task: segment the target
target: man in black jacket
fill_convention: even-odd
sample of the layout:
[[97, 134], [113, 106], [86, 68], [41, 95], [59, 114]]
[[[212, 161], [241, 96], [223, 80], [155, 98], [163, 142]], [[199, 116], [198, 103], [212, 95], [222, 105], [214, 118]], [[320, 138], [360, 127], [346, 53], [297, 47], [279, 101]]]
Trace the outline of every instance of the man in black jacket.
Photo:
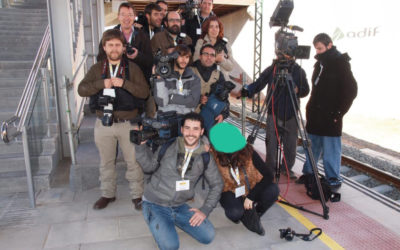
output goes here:
[[[341, 148], [342, 120], [344, 116], [350, 108], [357, 94], [357, 83], [353, 76], [349, 62], [350, 58], [347, 53], [340, 53], [333, 44], [331, 39], [326, 33], [321, 33], [314, 38], [313, 43], [317, 54], [315, 57], [317, 61], [314, 66], [314, 70], [312, 78], [312, 90], [311, 95], [306, 107], [306, 114], [307, 122], [306, 129], [311, 141], [312, 152], [316, 163], [322, 154], [324, 168], [326, 177], [332, 189], [338, 189], [341, 185], [340, 169], [341, 163]], [[303, 174], [312, 173], [312, 168], [308, 156], [303, 168]]]
[[310, 90], [305, 71], [295, 62], [294, 58], [286, 55], [280, 55], [279, 59], [275, 60], [271, 66], [264, 70], [256, 81], [248, 86], [248, 96], [252, 97], [255, 94], [259, 92], [268, 84], [268, 94], [274, 89], [276, 89], [273, 96], [273, 103], [271, 102], [268, 110], [267, 123], [267, 137], [266, 142], [267, 158], [266, 162], [268, 167], [275, 170], [277, 163], [277, 154], [278, 146], [277, 133], [283, 146], [283, 150], [285, 158], [285, 165], [281, 166], [283, 173], [287, 173], [287, 169], [291, 179], [297, 179], [292, 169], [295, 163], [298, 132], [296, 117], [299, 108], [296, 104], [296, 110], [294, 110], [291, 102], [288, 88], [292, 86], [281, 86], [281, 82], [277, 75], [282, 70], [287, 69], [293, 81], [293, 86], [292, 92], [296, 97], [298, 103], [300, 103], [300, 98], [307, 96]]
[[204, 21], [209, 17], [214, 15], [213, 10], [212, 12], [213, 6], [213, 0], [201, 0], [200, 7], [199, 5], [199, 10], [197, 13], [192, 19], [186, 20], [185, 25], [183, 30], [185, 31], [192, 40], [193, 50], [195, 46], [197, 42], [197, 41], [201, 35], [201, 27]]
[[[125, 56], [131, 61], [135, 63], [139, 66], [143, 73], [147, 82], [150, 86], [149, 80], [151, 73], [153, 63], [153, 59], [150, 41], [146, 34], [142, 30], [136, 29], [133, 26], [136, 15], [134, 7], [131, 3], [125, 2], [119, 6], [118, 16], [119, 24], [113, 28], [120, 30], [123, 34], [127, 43]], [[146, 102], [145, 107], [146, 116], [150, 117], [154, 117], [156, 109], [153, 97], [150, 95]], [[104, 60], [106, 58], [102, 44], [100, 42], [99, 49], [99, 54], [96, 61]]]

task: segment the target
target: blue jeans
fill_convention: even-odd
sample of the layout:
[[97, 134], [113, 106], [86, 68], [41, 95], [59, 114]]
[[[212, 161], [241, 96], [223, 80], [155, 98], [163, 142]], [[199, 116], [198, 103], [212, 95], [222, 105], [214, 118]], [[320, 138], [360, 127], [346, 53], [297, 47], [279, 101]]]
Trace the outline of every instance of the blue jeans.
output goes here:
[[[322, 153], [323, 164], [326, 178], [328, 182], [332, 182], [332, 178], [336, 179], [341, 181], [340, 173], [341, 159], [341, 136], [334, 137], [326, 136], [321, 136], [310, 134], [308, 134], [311, 142], [311, 150], [314, 158], [316, 165]], [[309, 158], [308, 154], [306, 152], [306, 161], [303, 167], [303, 174], [308, 174], [313, 173], [312, 167]]]
[[179, 238], [175, 226], [178, 227], [201, 243], [208, 244], [214, 239], [215, 233], [214, 225], [207, 219], [202, 222], [200, 226], [194, 227], [190, 225], [189, 221], [194, 212], [188, 210], [192, 207], [186, 204], [176, 207], [164, 207], [147, 201], [143, 201], [142, 206], [142, 210], [144, 218], [150, 229], [156, 242], [161, 250], [168, 249], [179, 249]]

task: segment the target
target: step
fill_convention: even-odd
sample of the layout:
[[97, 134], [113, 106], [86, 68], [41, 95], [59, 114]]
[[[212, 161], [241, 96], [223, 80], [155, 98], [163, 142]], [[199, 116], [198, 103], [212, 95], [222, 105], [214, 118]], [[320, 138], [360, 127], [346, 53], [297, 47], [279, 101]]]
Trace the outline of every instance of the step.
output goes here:
[[[19, 154], [0, 155], [0, 173], [10, 172], [15, 171], [25, 171], [26, 168], [25, 165], [24, 153], [17, 153]], [[55, 152], [51, 153], [43, 154], [39, 156], [31, 157], [31, 168], [35, 170], [36, 173], [39, 168], [43, 169], [41, 172], [45, 172], [44, 170], [52, 170], [54, 166], [58, 163], [57, 159]]]
[[[43, 139], [39, 139], [29, 140], [29, 145], [30, 155], [35, 156], [33, 155], [38, 155], [42, 154], [51, 153], [55, 150], [54, 149], [58, 147], [57, 143], [58, 143], [56, 139], [54, 138], [41, 138]], [[3, 143], [5, 142], [0, 142], [0, 154], [3, 155], [18, 153], [22, 153], [24, 152], [23, 148], [23, 144], [21, 140], [21, 138], [20, 137], [18, 141], [13, 141], [7, 144]]]
[[37, 10], [28, 9], [24, 10], [24, 9], [3, 8], [0, 8], [0, 14], [3, 15], [7, 15], [24, 14], [25, 16], [29, 16], [40, 15], [47, 16], [47, 9], [35, 9]]
[[11, 87], [24, 87], [26, 84], [28, 77], [27, 75], [26, 77], [12, 78], [1, 78], [0, 81], [0, 87], [6, 88]]
[[[0, 177], [0, 194], [3, 194], [19, 192], [27, 192], [28, 190], [26, 173], [23, 171], [24, 172], [20, 172], [16, 173], [14, 177]], [[33, 176], [34, 183], [34, 187], [36, 192], [40, 190], [48, 190], [50, 187], [51, 180], [49, 175], [40, 175], [36, 176]]]
[[25, 37], [30, 38], [43, 37], [45, 30], [46, 29], [41, 29], [39, 30], [25, 30], [21, 31], [17, 30], [0, 30], [0, 35], [2, 35], [2, 37]]
[[21, 96], [23, 92], [23, 86], [19, 87], [10, 87], [6, 88], [0, 87], [0, 96], [1, 98], [10, 97], [17, 98], [21, 97]]
[[0, 69], [17, 69], [15, 68], [22, 69], [31, 69], [33, 65], [33, 60], [28, 60], [26, 61], [0, 61]]
[[95, 115], [89, 116], [85, 115], [85, 116], [82, 122], [81, 126], [79, 130], [79, 142], [82, 143], [89, 142], [93, 142], [94, 140], [94, 128], [95, 122], [97, 118]]
[[[0, 100], [0, 110], [4, 108], [9, 109], [9, 108], [13, 109], [12, 108], [16, 109], [19, 103], [20, 99], [21, 98], [11, 97], [13, 96], [9, 97], [10, 96], [6, 97], [2, 97]], [[16, 96], [18, 97], [22, 96], [20, 95], [21, 96]], [[0, 94], [3, 95], [3, 93]], [[21, 92], [22, 94], [22, 91]]]
[[33, 51], [29, 51], [31, 52], [25, 54], [19, 55], [16, 54], [11, 52], [1, 53], [0, 56], [3, 60], [16, 60], [14, 61], [21, 60], [31, 60], [35, 58], [36, 54], [37, 53]]
[[[0, 79], [5, 78], [19, 78], [28, 77], [31, 70], [32, 69], [9, 69], [5, 70], [4, 69], [0, 70]], [[1, 52], [1, 48], [0, 51]], [[0, 54], [1, 56], [1, 53]]]

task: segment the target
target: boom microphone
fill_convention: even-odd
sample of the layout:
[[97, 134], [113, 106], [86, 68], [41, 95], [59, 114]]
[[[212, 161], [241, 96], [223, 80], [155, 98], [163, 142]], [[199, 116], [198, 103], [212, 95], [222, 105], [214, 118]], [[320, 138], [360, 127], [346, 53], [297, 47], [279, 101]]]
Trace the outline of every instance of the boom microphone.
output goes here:
[[303, 32], [304, 30], [304, 29], [296, 25], [288, 25], [290, 26], [286, 26], [291, 30], [294, 31], [298, 31]]

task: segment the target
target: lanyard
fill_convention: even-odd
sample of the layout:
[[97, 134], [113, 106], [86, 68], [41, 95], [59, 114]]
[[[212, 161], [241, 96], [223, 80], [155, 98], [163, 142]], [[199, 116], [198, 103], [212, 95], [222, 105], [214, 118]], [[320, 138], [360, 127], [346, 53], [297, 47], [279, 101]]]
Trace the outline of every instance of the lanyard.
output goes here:
[[149, 27], [149, 35], [151, 40], [154, 35], [154, 30], [151, 29], [150, 24]]
[[113, 68], [110, 62], [109, 66], [110, 72], [110, 76], [111, 78], [115, 78], [117, 75], [120, 64], [120, 63], [117, 64], [115, 68], [115, 71], [113, 71]]
[[183, 83], [181, 79], [181, 75], [178, 80], [177, 85], [178, 85], [177, 88], [179, 91], [179, 93], [182, 93], [183, 91]]
[[186, 172], [190, 161], [192, 156], [192, 154], [194, 150], [189, 150], [185, 149], [185, 155], [184, 160], [185, 162], [182, 168], [181, 176], [183, 180], [184, 178], [184, 176]]
[[230, 167], [230, 172], [231, 174], [238, 186], [240, 186], [240, 179], [239, 170], [237, 166], [235, 169], [234, 171], [232, 167]]
[[323, 66], [324, 65], [320, 64], [320, 71], [315, 81], [314, 85], [316, 86], [318, 83], [323, 70]]

